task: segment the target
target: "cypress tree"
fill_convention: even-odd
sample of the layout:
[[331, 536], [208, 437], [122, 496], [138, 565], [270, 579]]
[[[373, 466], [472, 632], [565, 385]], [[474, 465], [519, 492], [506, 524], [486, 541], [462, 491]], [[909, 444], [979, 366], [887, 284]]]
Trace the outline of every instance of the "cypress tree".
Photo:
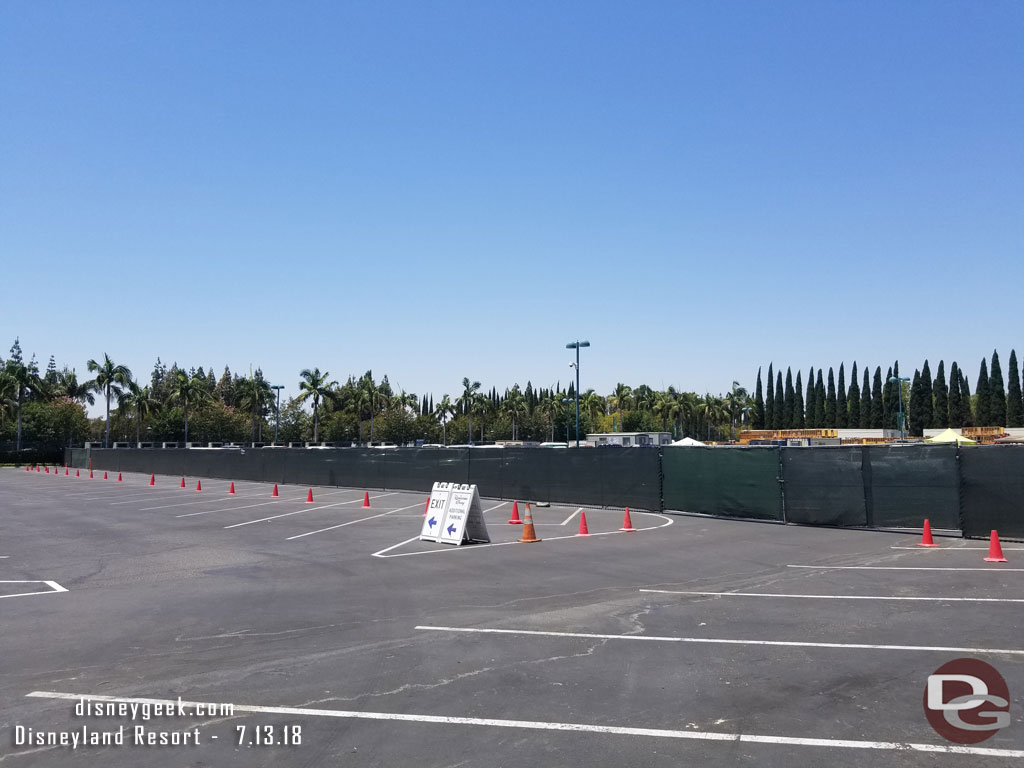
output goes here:
[[955, 428], [964, 426], [962, 418], [962, 407], [960, 385], [960, 373], [956, 362], [953, 360], [950, 370], [948, 400], [948, 426]]
[[870, 413], [870, 427], [874, 429], [880, 429], [884, 427], [884, 408], [883, 387], [880, 366], [876, 366], [872, 384], [872, 389]]
[[1024, 426], [1024, 400], [1022, 396], [1021, 380], [1015, 350], [1011, 350], [1008, 375], [1007, 404], [1007, 427], [1019, 427]]
[[844, 363], [841, 362], [837, 386], [836, 413], [836, 427], [841, 429], [846, 427], [848, 422], [847, 407], [847, 401], [845, 381]]
[[755, 399], [754, 416], [753, 414], [752, 428], [756, 430], [764, 429], [764, 418], [765, 406], [761, 373], [761, 369], [759, 366], [756, 382]]
[[922, 421], [922, 430], [928, 428], [935, 426], [932, 422], [933, 407], [932, 394], [933, 383], [929, 363], [926, 359], [921, 372], [921, 391], [919, 397], [922, 409], [921, 417]]
[[972, 406], [972, 400], [968, 382], [961, 369], [960, 375], [961, 411], [961, 417], [963, 426], [975, 426], [976, 422]]
[[932, 388], [933, 396], [933, 407], [931, 425], [934, 428], [944, 429], [950, 425], [948, 410], [948, 394], [944, 371], [944, 361], [940, 360]]
[[848, 423], [848, 427], [857, 429], [860, 425], [860, 389], [857, 378], [857, 365], [855, 361], [851, 371], [851, 382], [847, 399], [849, 410]]
[[863, 382], [861, 390], [860, 421], [859, 426], [863, 429], [867, 429], [871, 427], [871, 416], [872, 404], [869, 371], [866, 365], [863, 372]]
[[980, 427], [989, 426], [991, 421], [991, 417], [989, 409], [989, 380], [987, 366], [987, 361], [983, 358], [980, 367], [979, 376], [976, 389], [976, 401], [974, 417], [976, 425]]
[[795, 394], [792, 376], [791, 372], [791, 368], [787, 367], [787, 371], [785, 385], [783, 415], [783, 420], [782, 429], [792, 429], [794, 425]]
[[998, 353], [994, 350], [993, 352], [989, 380], [989, 413], [991, 426], [1005, 426], [1007, 410], [1006, 396]]
[[830, 366], [828, 374], [828, 384], [824, 414], [824, 422], [823, 427], [828, 428], [835, 428], [836, 424], [836, 390], [833, 370]]
[[883, 413], [884, 427], [889, 430], [896, 428], [897, 416], [897, 412], [893, 396], [894, 388], [894, 383], [890, 380], [894, 377], [892, 367], [889, 367], [883, 383]]
[[770, 363], [767, 378], [767, 389], [765, 401], [765, 429], [774, 429], [775, 415], [775, 401], [774, 388], [773, 365], [774, 364]]
[[781, 370], [776, 373], [775, 403], [773, 419], [773, 429], [782, 429], [785, 417], [785, 395]]
[[798, 371], [795, 386], [795, 391], [793, 417], [793, 427], [797, 429], [803, 429], [805, 422], [804, 408], [805, 408], [802, 391], [801, 371]]
[[826, 399], [822, 371], [820, 367], [817, 372], [815, 390], [814, 428], [819, 429], [823, 427], [825, 422], [825, 407]]
[[804, 413], [803, 424], [808, 428], [813, 427], [814, 423], [815, 399], [815, 383], [814, 369], [812, 365], [809, 371], [804, 408]]
[[[923, 377], [920, 371], [915, 368], [910, 394], [910, 401], [907, 414], [908, 432], [910, 436], [918, 437], [923, 436], [925, 403], [922, 390], [924, 385]], [[927, 407], [930, 416], [930, 387], [929, 390], [929, 400]]]

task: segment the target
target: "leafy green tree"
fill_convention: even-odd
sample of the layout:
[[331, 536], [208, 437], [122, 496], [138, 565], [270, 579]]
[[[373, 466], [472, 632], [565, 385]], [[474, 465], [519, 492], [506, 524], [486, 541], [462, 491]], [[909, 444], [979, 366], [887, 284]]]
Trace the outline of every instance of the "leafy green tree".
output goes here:
[[104, 443], [104, 447], [109, 448], [110, 420], [110, 403], [112, 395], [120, 395], [123, 387], [127, 386], [132, 378], [131, 372], [125, 365], [115, 365], [108, 355], [104, 354], [103, 362], [99, 363], [91, 358], [87, 363], [88, 370], [95, 374], [94, 383], [95, 390], [99, 393], [104, 395], [106, 403], [106, 427]]
[[874, 429], [882, 429], [885, 425], [884, 389], [883, 386], [880, 366], [876, 366], [872, 384], [872, 398], [870, 416], [870, 426]]
[[981, 363], [976, 390], [975, 420], [978, 427], [990, 426], [992, 422], [992, 417], [990, 413], [989, 384], [989, 379], [987, 365], [987, 361], [983, 358]]
[[1009, 362], [1007, 398], [1007, 427], [1019, 427], [1024, 426], [1024, 401], [1022, 397], [1021, 379], [1015, 350], [1011, 350]]
[[932, 395], [933, 407], [931, 423], [933, 428], [947, 428], [950, 424], [949, 416], [948, 391], [944, 370], [944, 361], [940, 360], [932, 387]]
[[338, 384], [334, 381], [329, 381], [329, 372], [321, 372], [319, 368], [304, 369], [300, 372], [299, 393], [296, 399], [301, 403], [312, 401], [313, 425], [313, 443], [319, 442], [319, 407], [321, 402], [332, 397], [333, 390]]
[[947, 409], [948, 417], [948, 426], [956, 428], [964, 426], [962, 415], [962, 407], [960, 385], [960, 372], [956, 362], [952, 361], [950, 369]]
[[836, 428], [846, 428], [848, 421], [848, 411], [845, 380], [844, 363], [840, 363], [836, 395]]
[[834, 428], [837, 423], [837, 401], [835, 379], [833, 370], [830, 366], [828, 374], [828, 385], [825, 405], [824, 428]]
[[528, 414], [528, 410], [525, 397], [520, 390], [518, 384], [515, 384], [501, 404], [501, 412], [511, 420], [512, 428], [512, 440], [517, 440], [516, 431], [517, 420], [521, 422]]
[[609, 407], [617, 412], [619, 417], [618, 421], [619, 427], [619, 431], [626, 431], [624, 422], [623, 411], [629, 408], [632, 402], [632, 388], [621, 382], [616, 384], [612, 394], [608, 399]]
[[773, 368], [773, 363], [770, 363], [767, 375], [767, 389], [765, 397], [765, 414], [764, 429], [775, 429], [775, 398]]
[[758, 430], [764, 429], [765, 419], [765, 400], [763, 395], [763, 391], [761, 373], [761, 369], [759, 366], [756, 382], [754, 414], [753, 425], [753, 429]]
[[851, 370], [851, 381], [848, 393], [847, 401], [849, 410], [848, 419], [848, 424], [849, 428], [856, 428], [860, 426], [860, 389], [857, 374], [857, 364], [855, 360]]
[[928, 429], [932, 427], [933, 402], [932, 395], [933, 383], [929, 363], [927, 359], [924, 362], [921, 372], [920, 390], [919, 399], [922, 411], [921, 416], [922, 434], [924, 429]]
[[883, 407], [885, 428], [890, 429], [894, 429], [898, 428], [897, 420], [899, 411], [895, 396], [896, 390], [895, 384], [892, 380], [894, 376], [893, 368], [889, 367], [883, 386]]
[[991, 426], [1006, 426], [1007, 405], [1003, 377], [997, 351], [993, 350], [989, 380], [989, 414]]
[[196, 406], [208, 402], [211, 398], [206, 385], [206, 380], [195, 376], [189, 376], [185, 371], [178, 369], [174, 371], [174, 377], [170, 382], [170, 401], [181, 405], [184, 416], [184, 442], [189, 443], [189, 406]]
[[57, 385], [54, 393], [59, 397], [65, 397], [76, 403], [94, 405], [95, 401], [94, 393], [95, 389], [94, 381], [88, 380], [79, 383], [75, 370], [65, 367], [57, 374]]
[[924, 404], [923, 395], [924, 379], [919, 370], [915, 369], [913, 377], [908, 407], [906, 411], [909, 435], [917, 437], [922, 436], [925, 421], [924, 414], [926, 408], [930, 417], [931, 410], [930, 395], [930, 387], [928, 388], [929, 398], [927, 405]]

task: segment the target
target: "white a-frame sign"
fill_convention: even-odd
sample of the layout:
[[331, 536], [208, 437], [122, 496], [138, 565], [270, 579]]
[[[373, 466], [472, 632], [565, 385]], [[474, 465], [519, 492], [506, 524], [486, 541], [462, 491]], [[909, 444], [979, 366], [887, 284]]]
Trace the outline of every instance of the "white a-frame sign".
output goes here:
[[490, 539], [484, 519], [477, 486], [449, 483], [434, 483], [426, 515], [423, 522], [420, 539], [457, 545], [467, 542], [476, 542], [489, 543]]

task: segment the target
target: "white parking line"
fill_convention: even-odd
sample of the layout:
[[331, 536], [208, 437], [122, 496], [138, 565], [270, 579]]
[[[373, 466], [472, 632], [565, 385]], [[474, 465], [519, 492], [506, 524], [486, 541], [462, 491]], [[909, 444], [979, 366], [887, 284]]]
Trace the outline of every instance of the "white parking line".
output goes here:
[[[520, 543], [515, 540], [500, 542], [453, 547], [447, 545], [443, 548], [391, 554], [384, 554], [419, 539], [419, 535], [399, 543], [373, 553], [371, 556], [383, 558], [390, 558], [443, 553], [451, 553], [475, 551], [491, 547], [505, 546]], [[666, 521], [659, 525], [637, 528], [634, 532], [642, 532], [667, 527], [675, 522], [670, 518], [656, 513], [647, 513], [633, 512], [637, 515], [647, 515], [661, 518]], [[541, 541], [550, 542], [564, 540], [573, 540], [580, 541], [588, 538], [575, 535], [566, 535], [564, 536], [546, 537]], [[628, 533], [616, 530], [589, 534], [589, 538], [611, 535], [628, 535]]]
[[[581, 733], [689, 740], [791, 746], [879, 750], [897, 752], [913, 751], [926, 753], [957, 754], [1017, 758], [1024, 757], [1024, 750], [971, 747], [957, 745], [812, 738], [721, 732], [659, 729], [542, 721], [515, 720], [402, 713], [341, 710], [233, 704], [233, 712], [284, 715], [298, 717], [327, 717], [331, 718], [440, 724], [452, 726], [467, 726]], [[42, 691], [32, 691], [26, 697], [72, 701], [83, 699], [104, 702], [187, 707], [192, 710], [210, 707], [211, 703], [203, 702]]]
[[7, 598], [36, 595], [55, 594], [69, 591], [55, 581], [33, 580], [26, 581], [20, 580], [18, 581], [0, 581], [0, 584], [44, 584], [50, 587], [49, 590], [12, 594], [8, 594], [0, 595], [0, 598]]
[[[938, 552], [971, 551], [988, 551], [989, 547], [954, 546], [948, 547], [932, 547], [910, 546], [891, 546], [890, 549], [915, 551]], [[1024, 551], [1023, 547], [1001, 547], [1005, 551]]]
[[[347, 501], [301, 509], [296, 511], [231, 525], [224, 526], [225, 529], [229, 529], [258, 523], [311, 511], [315, 511], [325, 509], [351, 504], [363, 501], [363, 499], [357, 499]], [[390, 492], [370, 497], [371, 500], [397, 494], [399, 492]]]
[[853, 595], [826, 595], [726, 592], [681, 591], [640, 588], [640, 592], [649, 593], [672, 594], [692, 596], [793, 598], [847, 600], [917, 601], [952, 602], [1011, 603], [1024, 603], [1024, 598], [990, 598], [891, 596]]
[[175, 519], [197, 516], [220, 512], [232, 511], [280, 503], [280, 498], [259, 503], [212, 510], [207, 510], [199, 512], [188, 513], [175, 516]]
[[[226, 500], [231, 500], [232, 496], [224, 492], [211, 497], [195, 500], [140, 509], [139, 511], [148, 511], [200, 504], [209, 503], [213, 503]], [[337, 495], [341, 493], [351, 493], [353, 489], [343, 489], [337, 491], [317, 493], [320, 497]], [[234, 498], [241, 499], [247, 499], [260, 498], [260, 495], [253, 493], [240, 494], [236, 493]], [[296, 502], [305, 501], [305, 498], [288, 499], [279, 497], [283, 501], [295, 500]], [[266, 491], [263, 497], [266, 498], [270, 491]]]
[[997, 573], [1016, 572], [1022, 572], [1024, 569], [992, 567], [985, 568], [957, 567], [944, 567], [880, 566], [835, 566], [801, 565], [788, 564], [787, 568], [796, 568], [830, 570], [902, 570], [933, 571], [955, 571], [959, 572], [970, 571], [980, 571]]
[[923, 646], [841, 643], [798, 641], [746, 640], [737, 639], [638, 635], [578, 633], [517, 629], [481, 628], [467, 628], [423, 625], [414, 627], [418, 630], [458, 633], [487, 634], [502, 634], [522, 636], [540, 636], [566, 638], [682, 643], [770, 646], [868, 650], [887, 650], [953, 653], [1000, 654], [1024, 656], [1024, 650], [1014, 649], [999, 649], [968, 647]]
[[420, 506], [418, 502], [415, 504], [411, 505], [379, 514], [350, 521], [340, 524], [320, 529], [289, 537], [285, 540], [289, 541], [320, 533], [333, 530], [351, 525], [368, 520], [390, 515], [394, 512], [398, 512]]

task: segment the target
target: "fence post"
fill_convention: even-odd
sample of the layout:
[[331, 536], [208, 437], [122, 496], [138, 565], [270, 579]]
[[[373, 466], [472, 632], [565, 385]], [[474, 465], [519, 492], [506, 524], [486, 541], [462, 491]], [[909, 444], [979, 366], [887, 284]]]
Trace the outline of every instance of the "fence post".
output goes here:
[[862, 464], [861, 469], [863, 486], [865, 510], [865, 519], [867, 527], [873, 528], [875, 525], [873, 515], [873, 504], [872, 471], [869, 449], [869, 445], [862, 445]]
[[787, 525], [788, 519], [785, 498], [785, 484], [783, 455], [784, 447], [778, 448], [778, 475], [777, 479], [779, 486], [779, 491], [781, 499], [781, 504], [782, 522]]

